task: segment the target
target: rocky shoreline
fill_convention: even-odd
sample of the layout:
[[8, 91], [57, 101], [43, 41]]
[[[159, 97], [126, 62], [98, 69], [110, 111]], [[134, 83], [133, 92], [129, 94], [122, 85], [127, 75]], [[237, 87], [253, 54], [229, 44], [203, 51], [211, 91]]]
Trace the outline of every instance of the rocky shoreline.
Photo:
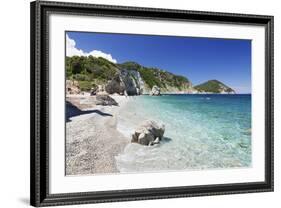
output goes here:
[[[141, 88], [136, 88], [137, 85], [133, 84], [128, 86], [123, 85], [117, 78], [106, 86], [99, 86], [90, 92], [86, 92], [81, 90], [78, 82], [67, 80], [66, 87], [66, 175], [85, 175], [101, 173], [115, 173], [119, 172], [116, 165], [115, 157], [124, 150], [125, 146], [130, 142], [137, 143], [144, 145], [151, 145], [158, 144], [161, 140], [165, 131], [165, 127], [152, 121], [147, 121], [136, 129], [131, 138], [127, 138], [117, 130], [117, 118], [120, 110], [128, 101], [134, 97], [128, 95], [137, 95], [144, 94]], [[195, 94], [192, 92], [162, 92], [158, 86], [154, 86], [149, 94], [151, 96], [158, 96], [168, 94]], [[215, 94], [206, 92], [196, 92], [196, 94]], [[113, 91], [117, 89], [120, 91]]]
[[123, 96], [112, 95], [110, 97], [116, 101], [119, 105], [96, 105], [95, 102], [96, 96], [80, 95], [75, 95], [71, 96], [67, 96], [66, 101], [67, 101], [66, 106], [66, 175], [85, 175], [107, 173], [115, 173], [119, 172], [116, 166], [115, 158], [125, 147], [130, 142], [130, 138], [127, 138], [118, 131], [116, 127], [117, 123], [117, 118], [120, 107], [125, 105], [130, 99]]

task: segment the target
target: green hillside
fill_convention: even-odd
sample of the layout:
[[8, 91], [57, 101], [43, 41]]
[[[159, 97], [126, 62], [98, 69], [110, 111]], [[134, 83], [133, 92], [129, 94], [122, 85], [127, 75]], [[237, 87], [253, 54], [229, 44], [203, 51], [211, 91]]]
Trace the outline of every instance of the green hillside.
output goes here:
[[88, 91], [93, 87], [94, 87], [99, 84], [105, 84], [107, 81], [112, 79], [119, 71], [118, 67], [113, 63], [105, 59], [100, 57], [98, 58], [92, 56], [86, 57], [72, 56], [74, 57], [66, 57], [66, 78], [70, 80], [75, 80], [79, 82], [80, 89], [83, 91]]
[[73, 80], [77, 80], [82, 91], [88, 91], [93, 87], [99, 84], [105, 84], [123, 70], [131, 70], [138, 71], [145, 84], [151, 89], [155, 84], [164, 90], [168, 90], [170, 87], [175, 88], [180, 91], [189, 88], [191, 84], [188, 79], [182, 76], [176, 75], [171, 73], [157, 68], [145, 67], [135, 62], [126, 62], [122, 64], [115, 64], [101, 57], [97, 58], [92, 56], [86, 57], [72, 56], [74, 57], [66, 57], [66, 75], [67, 79]]
[[197, 91], [202, 92], [219, 93], [225, 92], [228, 93], [235, 93], [235, 91], [221, 82], [217, 80], [210, 80], [194, 87]]
[[145, 67], [135, 62], [126, 62], [122, 64], [119, 64], [120, 67], [129, 70], [137, 70], [140, 74], [145, 83], [151, 88], [155, 85], [156, 85], [164, 90], [169, 88], [170, 87], [174, 87], [178, 89], [179, 91], [181, 90], [185, 90], [191, 86], [191, 84], [189, 80], [185, 77], [184, 76], [176, 75], [167, 71], [152, 67]]
[[[81, 91], [89, 91], [93, 88], [97, 88], [97, 85], [107, 86], [110, 81], [111, 83], [112, 89], [116, 87], [116, 82], [123, 82], [123, 84], [127, 89], [132, 87], [137, 88], [143, 92], [149, 92], [155, 84], [157, 86], [161, 89], [161, 92], [171, 93], [182, 92], [196, 92], [202, 93], [206, 92], [213, 93], [235, 93], [235, 91], [218, 80], [210, 80], [197, 86], [193, 87], [190, 81], [186, 77], [174, 74], [165, 70], [153, 67], [146, 67], [134, 62], [127, 62], [120, 64], [115, 64], [101, 57], [97, 58], [92, 56], [84, 57], [75, 56], [71, 57], [66, 57], [66, 80], [77, 80]], [[115, 78], [118, 81], [112, 82]], [[133, 92], [137, 90], [131, 89]]]

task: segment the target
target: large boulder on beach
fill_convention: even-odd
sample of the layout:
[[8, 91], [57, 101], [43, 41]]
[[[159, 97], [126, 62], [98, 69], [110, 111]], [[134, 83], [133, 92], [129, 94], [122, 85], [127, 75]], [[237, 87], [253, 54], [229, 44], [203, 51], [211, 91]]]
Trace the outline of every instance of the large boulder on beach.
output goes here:
[[132, 138], [131, 142], [134, 143], [138, 143], [144, 145], [153, 145], [159, 143], [163, 137], [165, 130], [165, 126], [162, 124], [158, 124], [157, 122], [150, 120], [148, 120], [144, 122], [135, 130], [134, 134], [132, 134]]
[[66, 94], [70, 95], [72, 94], [77, 95], [75, 94], [80, 94], [81, 91], [79, 85], [78, 81], [74, 80], [66, 80]]
[[161, 95], [160, 90], [161, 89], [157, 86], [155, 84], [152, 88], [152, 89], [150, 93], [151, 96], [160, 96]]
[[97, 94], [99, 89], [98, 85], [93, 85], [90, 91], [90, 95], [93, 96]]
[[123, 94], [125, 89], [125, 85], [124, 84], [120, 78], [119, 74], [115, 75], [113, 79], [109, 81], [108, 82], [105, 86], [105, 91], [110, 94], [118, 93], [119, 94]]
[[106, 92], [105, 87], [104, 85], [97, 85], [97, 88], [95, 92], [95, 95], [108, 95], [110, 94]]
[[118, 104], [113, 98], [108, 95], [104, 94], [100, 94], [96, 95], [96, 105], [110, 106], [112, 105], [117, 106]]

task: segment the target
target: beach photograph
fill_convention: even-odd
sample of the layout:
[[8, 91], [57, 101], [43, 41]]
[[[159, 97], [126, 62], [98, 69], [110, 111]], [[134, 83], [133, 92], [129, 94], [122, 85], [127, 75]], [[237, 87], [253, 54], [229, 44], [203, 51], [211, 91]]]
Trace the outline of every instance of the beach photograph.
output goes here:
[[103, 33], [80, 31], [65, 31], [65, 176], [77, 176], [101, 174], [144, 173], [173, 171], [210, 170], [248, 168], [252, 167], [251, 114], [252, 109], [251, 86], [251, 40], [237, 39], [131, 34]]

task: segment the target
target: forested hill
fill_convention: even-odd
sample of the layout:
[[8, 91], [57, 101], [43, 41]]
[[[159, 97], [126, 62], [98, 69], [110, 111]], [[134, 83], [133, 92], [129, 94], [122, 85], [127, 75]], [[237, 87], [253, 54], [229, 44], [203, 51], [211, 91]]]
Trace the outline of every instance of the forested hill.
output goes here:
[[231, 88], [227, 86], [221, 82], [217, 80], [210, 80], [194, 87], [198, 92], [215, 93], [233, 94], [236, 92]]
[[128, 86], [128, 85], [132, 84], [131, 88], [132, 87], [137, 87], [144, 93], [148, 93], [155, 84], [160, 87], [162, 92], [172, 92], [187, 91], [191, 89], [191, 84], [189, 80], [185, 77], [181, 76], [156, 68], [141, 66], [140, 64], [133, 62], [126, 62], [122, 64], [115, 64], [101, 57], [97, 58], [92, 56], [87, 57], [72, 56], [74, 57], [66, 57], [66, 76], [68, 80], [75, 80], [79, 82], [79, 85], [82, 91], [87, 91], [94, 87], [98, 85], [102, 85], [106, 86], [110, 81], [114, 80], [118, 82], [118, 77], [120, 78], [119, 82], [129, 82], [123, 84]]
[[135, 62], [127, 62], [120, 64], [116, 64], [111, 62], [106, 59], [100, 57], [86, 56], [74, 56], [70, 57], [66, 57], [66, 79], [76, 83], [76, 87], [81, 91], [91, 91], [94, 89], [101, 88], [109, 93], [116, 93], [123, 94], [125, 91], [128, 95], [143, 94], [151, 93], [153, 86], [160, 88], [161, 93], [235, 93], [235, 91], [218, 80], [210, 80], [202, 84], [193, 87], [191, 81], [187, 78], [183, 76], [174, 74], [168, 71], [159, 68], [143, 66]]
[[119, 68], [131, 71], [129, 70], [134, 70], [138, 71], [146, 86], [146, 88], [150, 89], [155, 85], [159, 87], [160, 87], [162, 92], [171, 92], [184, 91], [188, 91], [191, 87], [192, 86], [190, 81], [185, 77], [184, 76], [176, 75], [167, 71], [152, 67], [148, 67], [142, 66], [139, 64], [135, 62], [126, 62], [122, 64], [118, 64]]

